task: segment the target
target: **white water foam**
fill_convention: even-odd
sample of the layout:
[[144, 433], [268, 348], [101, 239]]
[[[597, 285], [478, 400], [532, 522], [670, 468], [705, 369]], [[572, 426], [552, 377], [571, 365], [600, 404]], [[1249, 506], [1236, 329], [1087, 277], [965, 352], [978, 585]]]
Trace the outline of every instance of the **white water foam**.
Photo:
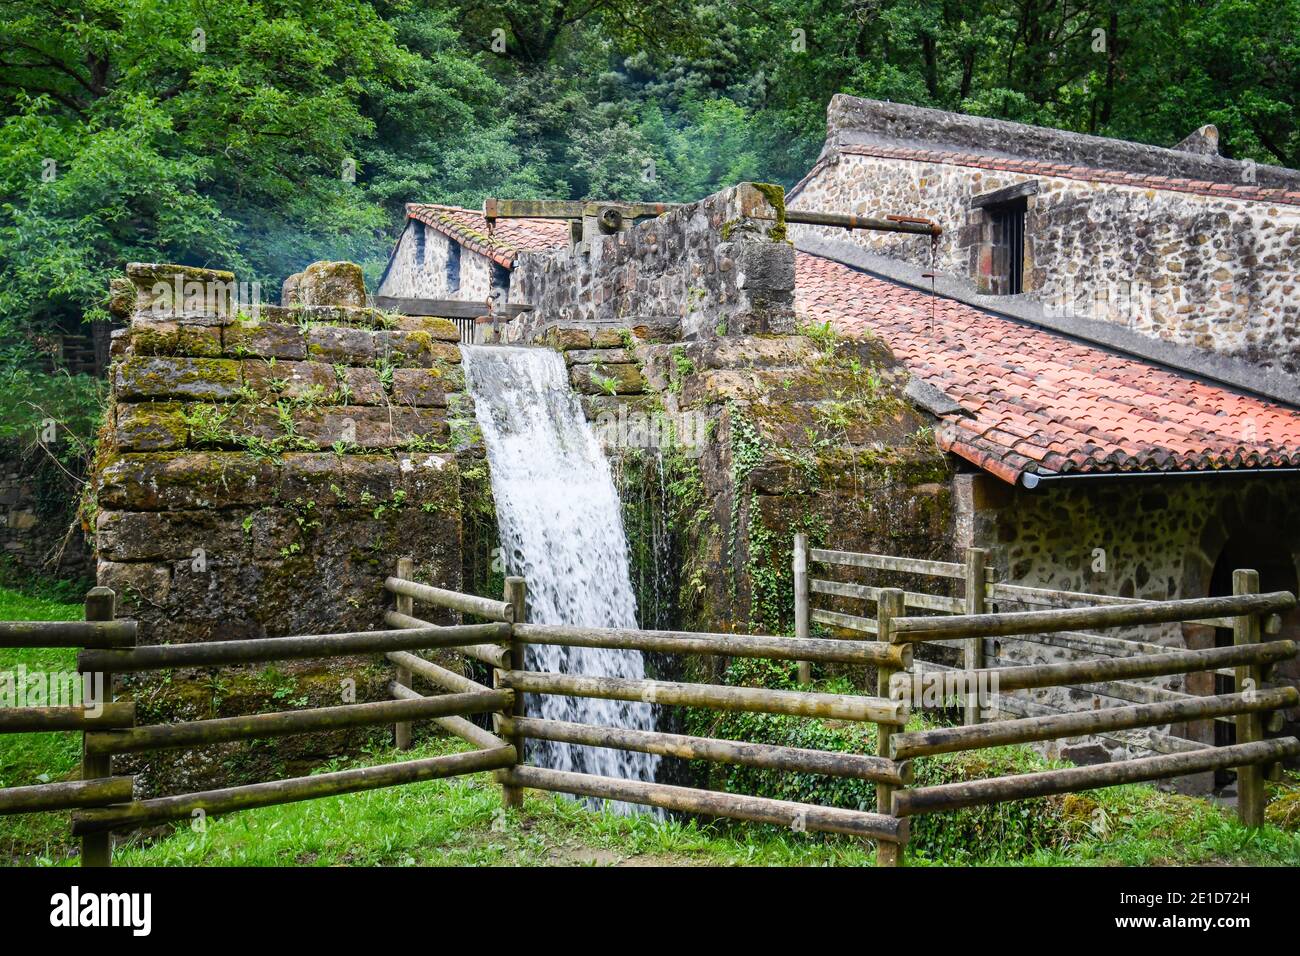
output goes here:
[[[585, 419], [578, 396], [570, 388], [563, 356], [546, 348], [461, 345], [466, 380], [487, 449], [501, 543], [508, 573], [527, 579], [527, 619], [530, 623], [636, 628], [636, 602], [629, 574], [629, 551], [623, 527], [620, 503], [603, 450]], [[653, 755], [530, 740], [528, 761], [540, 766], [638, 780], [653, 780], [659, 758]], [[530, 670], [636, 679], [645, 678], [644, 657], [637, 651], [529, 645], [526, 664]], [[654, 705], [647, 703], [568, 698], [550, 695], [527, 695], [527, 713], [549, 719], [649, 730], [654, 728]]]

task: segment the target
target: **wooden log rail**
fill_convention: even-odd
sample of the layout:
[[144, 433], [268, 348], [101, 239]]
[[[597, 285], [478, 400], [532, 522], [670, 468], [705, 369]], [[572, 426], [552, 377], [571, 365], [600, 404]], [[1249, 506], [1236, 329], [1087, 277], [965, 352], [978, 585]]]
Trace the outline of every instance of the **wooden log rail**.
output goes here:
[[127, 620], [87, 621], [0, 622], [0, 647], [9, 648], [121, 648], [134, 646], [137, 638], [137, 622]]
[[105, 650], [83, 651], [78, 657], [78, 669], [84, 671], [134, 672], [172, 668], [255, 663], [281, 660], [315, 658], [443, 647], [459, 647], [487, 642], [509, 640], [511, 626], [507, 623], [295, 636], [173, 645], [150, 645], [127, 650]]
[[[506, 652], [501, 645], [487, 644], [471, 644], [453, 648], [461, 653], [490, 666], [499, 667], [506, 658]], [[440, 626], [410, 615], [397, 611], [387, 611], [385, 615], [385, 623], [391, 627], [400, 629], [435, 628]]]
[[278, 712], [138, 727], [86, 734], [87, 754], [113, 754], [205, 746], [220, 743], [334, 730], [438, 717], [492, 712], [513, 705], [513, 694], [508, 691], [485, 690], [407, 700], [382, 701], [296, 711]]
[[525, 717], [511, 717], [502, 730], [531, 739], [633, 751], [680, 758], [801, 773], [812, 773], [874, 781], [900, 786], [910, 784], [914, 778], [909, 762], [852, 753], [832, 752], [661, 732], [609, 727]]
[[866, 697], [771, 689], [571, 675], [511, 670], [501, 674], [502, 685], [520, 692], [703, 707], [716, 710], [752, 712], [905, 725], [910, 712], [907, 703], [882, 697]]
[[965, 568], [962, 564], [867, 553], [847, 552], [814, 548], [809, 551], [810, 560], [820, 563], [923, 575], [961, 579], [965, 576]]
[[213, 816], [235, 811], [282, 804], [503, 768], [514, 765], [516, 755], [513, 747], [507, 746], [450, 755], [253, 784], [210, 791], [150, 799], [74, 814], [72, 820], [73, 835], [84, 835], [150, 826], [178, 819], [189, 819], [196, 810]]
[[[1268, 665], [1295, 657], [1297, 648], [1294, 641], [1276, 641], [1265, 644], [1213, 648], [1191, 651], [1176, 651], [1163, 654], [1050, 664], [987, 668], [982, 670], [955, 672], [968, 687], [991, 687], [997, 692], [1125, 679], [1165, 676], [1214, 669], [1229, 665]], [[923, 686], [913, 674], [911, 689], [903, 685], [895, 690], [912, 700]]]
[[897, 641], [920, 642], [1026, 634], [1057, 630], [1121, 627], [1138, 625], [1195, 621], [1206, 618], [1285, 612], [1296, 606], [1296, 597], [1289, 592], [1264, 593], [1104, 606], [942, 617], [935, 616], [907, 618], [898, 622], [892, 638]]
[[911, 653], [898, 653], [904, 645], [805, 638], [629, 629], [583, 628], [560, 625], [514, 624], [513, 637], [521, 643], [637, 650], [648, 652], [814, 661], [826, 663], [867, 664], [889, 663], [897, 667], [908, 667], [911, 662]]
[[474, 615], [490, 621], [511, 622], [513, 610], [508, 603], [452, 591], [396, 577], [388, 577], [385, 582], [385, 588], [392, 593], [412, 598], [418, 601]]
[[0, 733], [18, 733], [115, 728], [133, 726], [135, 718], [135, 706], [133, 702], [43, 707], [0, 708]]
[[1243, 713], [1268, 711], [1300, 705], [1300, 691], [1288, 687], [1249, 693], [1190, 698], [1182, 701], [1121, 707], [1003, 721], [973, 726], [949, 727], [894, 734], [890, 740], [890, 756], [895, 760], [907, 760], [922, 756], [1087, 735], [1099, 732], [1163, 725], [1175, 722]]
[[0, 815], [9, 814], [46, 812], [119, 803], [131, 800], [133, 791], [133, 776], [118, 776], [5, 788], [0, 788]]
[[869, 838], [892, 844], [905, 843], [908, 837], [908, 822], [895, 816], [727, 793], [524, 766], [519, 766], [506, 773], [514, 785], [588, 797], [641, 804], [679, 812], [695, 813], [778, 825], [796, 830], [829, 832]]
[[1289, 737], [1221, 747], [1210, 747], [1186, 753], [1164, 755], [1090, 766], [1078, 767], [896, 791], [893, 796], [892, 811], [898, 817], [956, 809], [970, 806], [1074, 792], [1233, 767], [1256, 766], [1300, 755], [1300, 740]]
[[[430, 722], [481, 749], [490, 749], [508, 746], [507, 741], [459, 716], [433, 717]], [[389, 691], [393, 697], [403, 700], [425, 699], [425, 695], [394, 681], [389, 684]]]
[[[873, 602], [878, 601], [882, 588], [858, 584], [816, 579], [812, 579], [809, 583], [811, 592], [835, 596], [846, 597]], [[940, 595], [934, 595], [918, 592], [904, 591], [905, 606], [912, 608], [958, 613], [966, 609], [964, 599]]]

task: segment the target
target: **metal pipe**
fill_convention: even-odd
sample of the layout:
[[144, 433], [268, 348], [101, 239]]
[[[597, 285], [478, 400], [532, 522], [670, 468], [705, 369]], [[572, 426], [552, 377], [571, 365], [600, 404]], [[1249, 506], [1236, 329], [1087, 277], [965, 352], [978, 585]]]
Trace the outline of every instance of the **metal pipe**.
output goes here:
[[865, 230], [898, 232], [936, 237], [942, 234], [942, 228], [930, 220], [913, 217], [891, 216], [883, 219], [845, 214], [786, 209], [785, 214], [786, 223], [802, 224]]

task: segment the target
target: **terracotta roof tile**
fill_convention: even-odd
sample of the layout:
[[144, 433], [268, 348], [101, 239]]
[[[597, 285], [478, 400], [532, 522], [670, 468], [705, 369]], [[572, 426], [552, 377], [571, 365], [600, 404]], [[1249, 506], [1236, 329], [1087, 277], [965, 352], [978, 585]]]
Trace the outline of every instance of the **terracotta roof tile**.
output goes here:
[[517, 253], [551, 249], [566, 245], [568, 237], [568, 223], [564, 220], [538, 219], [501, 219], [490, 229], [481, 211], [442, 205], [409, 203], [406, 207], [408, 217], [420, 221], [507, 268], [511, 267]]
[[846, 335], [878, 335], [916, 377], [940, 389], [967, 412], [943, 417], [935, 431], [940, 446], [1011, 482], [1027, 470], [1041, 473], [1171, 471], [1300, 466], [1300, 410], [1249, 396], [947, 299], [904, 287], [820, 257], [797, 253], [798, 310], [813, 321], [827, 321]]

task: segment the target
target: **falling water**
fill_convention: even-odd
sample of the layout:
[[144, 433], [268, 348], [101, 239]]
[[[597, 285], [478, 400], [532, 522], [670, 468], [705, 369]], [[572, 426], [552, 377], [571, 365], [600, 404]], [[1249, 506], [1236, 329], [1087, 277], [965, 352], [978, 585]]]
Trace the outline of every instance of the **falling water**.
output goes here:
[[[477, 420], [486, 444], [502, 547], [509, 572], [527, 579], [528, 619], [531, 623], [605, 627], [636, 627], [636, 603], [629, 575], [629, 553], [621, 519], [620, 504], [606, 459], [585, 419], [577, 395], [570, 389], [564, 359], [552, 349], [461, 345], [468, 390], [475, 402]], [[651, 755], [530, 740], [528, 758], [542, 767], [652, 781], [659, 758]], [[527, 650], [526, 666], [532, 670], [638, 679], [645, 678], [644, 658], [636, 651], [532, 645]], [[652, 704], [531, 695], [525, 701], [530, 716], [639, 729], [654, 729], [654, 709]]]

